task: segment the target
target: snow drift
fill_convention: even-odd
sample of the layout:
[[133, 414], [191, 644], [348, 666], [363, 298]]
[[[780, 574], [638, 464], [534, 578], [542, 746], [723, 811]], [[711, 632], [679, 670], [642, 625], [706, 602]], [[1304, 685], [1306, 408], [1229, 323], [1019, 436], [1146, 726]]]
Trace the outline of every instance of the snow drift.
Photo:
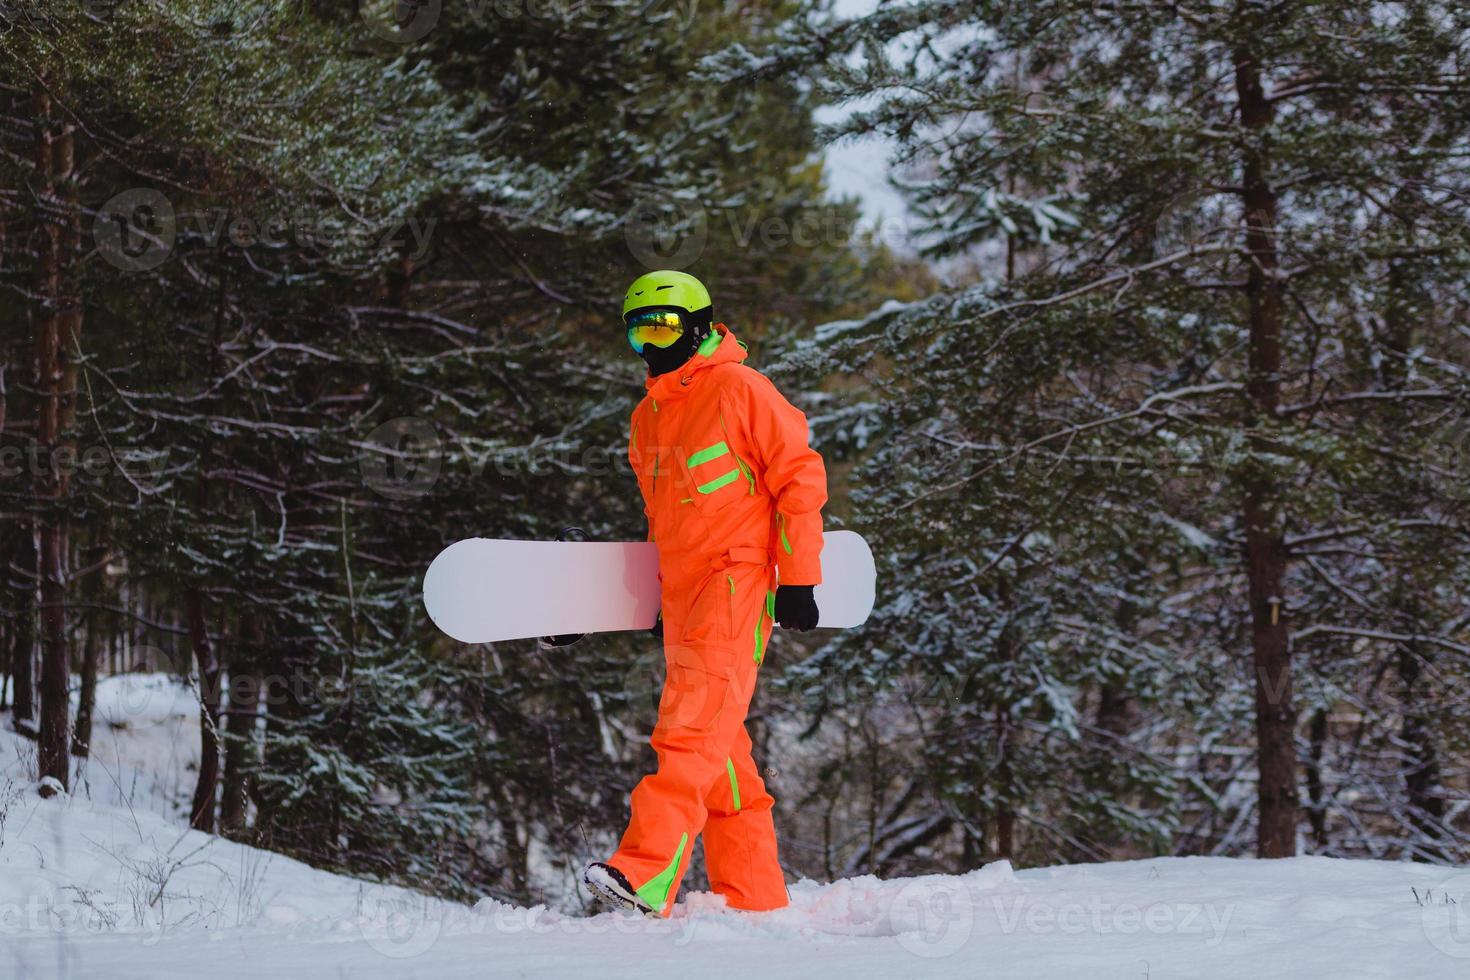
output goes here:
[[667, 921], [612, 914], [582, 916], [485, 900], [473, 907], [328, 873], [283, 857], [183, 828], [192, 699], [170, 681], [136, 678], [110, 680], [99, 693], [97, 750], [71, 796], [42, 801], [34, 790], [34, 745], [8, 730], [0, 732], [0, 969], [13, 976], [82, 978], [321, 977], [650, 976], [742, 977], [1068, 977], [1462, 977], [1470, 975], [1470, 870], [1411, 864], [1306, 858], [1267, 862], [1218, 858], [1176, 858], [1015, 871], [1003, 861], [963, 875], [883, 881], [870, 877], [792, 884], [790, 908], [762, 915], [731, 911], [714, 894], [688, 894]]

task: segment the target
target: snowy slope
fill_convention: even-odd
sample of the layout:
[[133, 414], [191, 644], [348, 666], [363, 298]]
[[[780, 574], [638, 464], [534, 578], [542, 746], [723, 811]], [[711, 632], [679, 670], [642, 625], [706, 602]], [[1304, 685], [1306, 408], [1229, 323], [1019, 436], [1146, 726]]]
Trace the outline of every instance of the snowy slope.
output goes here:
[[1018, 871], [1001, 862], [968, 874], [883, 882], [867, 876], [823, 885], [805, 881], [792, 885], [792, 907], [763, 916], [726, 911], [711, 894], [688, 895], [671, 920], [655, 922], [609, 914], [585, 918], [485, 901], [473, 908], [321, 872], [289, 859], [181, 829], [177, 791], [188, 779], [162, 771], [188, 757], [184, 746], [165, 750], [160, 733], [176, 722], [184, 730], [193, 702], [159, 688], [125, 728], [108, 729], [109, 775], [88, 774], [92, 795], [42, 801], [29, 785], [34, 746], [3, 728], [0, 741], [0, 976], [109, 978], [230, 977], [597, 977], [693, 976], [700, 980], [728, 977], [1127, 977], [1131, 978], [1470, 977], [1470, 871], [1403, 864], [1304, 858], [1269, 863], [1219, 858], [1168, 859]]

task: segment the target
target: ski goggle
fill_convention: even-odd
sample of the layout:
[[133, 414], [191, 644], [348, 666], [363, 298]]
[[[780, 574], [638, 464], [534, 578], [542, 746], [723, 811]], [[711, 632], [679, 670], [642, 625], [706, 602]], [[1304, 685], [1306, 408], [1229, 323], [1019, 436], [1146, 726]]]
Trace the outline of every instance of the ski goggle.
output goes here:
[[626, 320], [628, 340], [634, 351], [641, 355], [646, 344], [661, 348], [667, 348], [676, 342], [685, 331], [685, 325], [680, 312], [672, 310], [648, 310], [631, 313]]

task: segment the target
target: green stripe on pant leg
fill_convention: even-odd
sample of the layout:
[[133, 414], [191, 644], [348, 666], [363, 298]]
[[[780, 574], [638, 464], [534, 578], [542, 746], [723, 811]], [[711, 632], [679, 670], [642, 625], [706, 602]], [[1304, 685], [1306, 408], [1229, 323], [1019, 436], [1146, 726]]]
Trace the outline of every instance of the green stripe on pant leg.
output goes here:
[[672, 861], [665, 870], [636, 889], [636, 894], [646, 902], [656, 911], [662, 912], [676, 876], [682, 856], [688, 841], [687, 831], [682, 836]]
[[733, 811], [737, 813], [741, 810], [740, 796], [737, 779], [732, 760], [727, 757], [727, 769], [733, 800]]
[[763, 609], [758, 615], [755, 627], [754, 662], [759, 666], [763, 661], [765, 646], [765, 640], [762, 627], [767, 617], [774, 623], [774, 609], [775, 595], [774, 591], [768, 591]]

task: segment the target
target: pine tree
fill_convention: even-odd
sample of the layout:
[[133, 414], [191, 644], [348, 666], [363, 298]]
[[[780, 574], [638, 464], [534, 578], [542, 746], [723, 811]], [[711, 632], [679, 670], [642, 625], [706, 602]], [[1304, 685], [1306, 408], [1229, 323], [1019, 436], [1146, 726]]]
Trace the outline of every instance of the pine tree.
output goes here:
[[[1132, 801], [1196, 786], [1181, 806], [1220, 815], [1203, 842], [1197, 823], [1181, 838], [1191, 848], [1234, 850], [1242, 780], [1224, 748], [1253, 747], [1257, 853], [1295, 854], [1299, 820], [1298, 709], [1304, 677], [1324, 676], [1313, 710], [1345, 709], [1340, 665], [1399, 664], [1397, 705], [1361, 724], [1393, 742], [1407, 764], [1397, 788], [1416, 815], [1408, 827], [1345, 797], [1313, 802], [1342, 814], [1324, 829], [1328, 840], [1356, 836], [1364, 823], [1395, 852], [1421, 853], [1426, 832], [1445, 841], [1442, 747], [1463, 741], [1456, 714], [1424, 714], [1423, 665], [1464, 652], [1466, 620], [1444, 604], [1465, 575], [1464, 507], [1443, 492], [1447, 468], [1433, 446], [1463, 428], [1466, 380], [1464, 227], [1467, 21], [1453, 4], [1238, 3], [1219, 6], [1047, 2], [887, 5], [862, 18], [800, 20], [765, 48], [733, 47], [708, 63], [727, 84], [812, 74], [828, 100], [865, 99], [830, 135], [890, 135], [935, 254], [972, 256], [991, 272], [916, 302], [822, 329], [790, 362], [817, 375], [859, 375], [876, 392], [861, 425], [882, 435], [861, 457], [859, 519], [888, 545], [896, 587], [864, 642], [831, 645], [819, 662], [868, 675], [977, 676], [935, 715], [960, 721], [971, 772], [937, 772], [933, 788], [993, 827], [1001, 854], [1016, 811], [1038, 836], [1066, 842], [1059, 813], [1088, 826], [1118, 826], [1136, 840], [1172, 838], [1173, 816], [1130, 810]], [[1116, 705], [1120, 698], [1149, 709], [1118, 741], [1078, 722], [1089, 702]], [[1017, 730], [1075, 753], [1029, 753]], [[1096, 777], [1104, 792], [1080, 801], [1074, 793]], [[1317, 742], [1353, 738], [1327, 724]], [[1143, 763], [1109, 771], [1120, 752]]]
[[[687, 78], [701, 54], [729, 35], [749, 39], [770, 23], [735, 11], [688, 22], [576, 7], [553, 33], [535, 11], [489, 25], [457, 7], [417, 44], [375, 33], [350, 11], [287, 2], [123, 4], [103, 14], [79, 7], [17, 4], [0, 41], [6, 91], [15, 103], [42, 77], [64, 92], [56, 113], [76, 133], [77, 200], [91, 252], [76, 287], [88, 328], [74, 347], [76, 413], [62, 432], [107, 463], [74, 479], [65, 506], [7, 493], [6, 507], [33, 521], [61, 509], [72, 526], [63, 603], [6, 598], [13, 647], [30, 647], [26, 625], [39, 607], [81, 624], [93, 576], [119, 570], [124, 617], [85, 628], [123, 628], [167, 648], [199, 692], [203, 766], [187, 811], [194, 827], [223, 830], [326, 865], [458, 893], [530, 900], [549, 884], [530, 855], [549, 848], [566, 867], [622, 820], [618, 799], [646, 761], [626, 678], [629, 641], [588, 640], [573, 667], [537, 657], [530, 644], [470, 652], [438, 635], [420, 608], [421, 572], [444, 543], [473, 533], [545, 539], [574, 522], [605, 538], [640, 535], [632, 481], [622, 472], [626, 417], [642, 386], [616, 324], [616, 293], [640, 269], [630, 224], [640, 202], [691, 199], [714, 218], [698, 271], [731, 299], [726, 314], [738, 327], [780, 283], [823, 282], [776, 311], [792, 319], [814, 314], [861, 274], [838, 240], [792, 249], [743, 245], [729, 231], [774, 200], [783, 215], [821, 209], [850, 222], [852, 207], [820, 205], [807, 104], [780, 83], [742, 93], [752, 116], [726, 113], [712, 88]], [[21, 123], [5, 133], [5, 316], [33, 315], [38, 215], [17, 211], [37, 177], [26, 153], [39, 130]], [[35, 583], [25, 531], [7, 535], [13, 580]], [[95, 568], [80, 558], [105, 545], [115, 560]], [[35, 442], [33, 430], [7, 427], [6, 441]]]

